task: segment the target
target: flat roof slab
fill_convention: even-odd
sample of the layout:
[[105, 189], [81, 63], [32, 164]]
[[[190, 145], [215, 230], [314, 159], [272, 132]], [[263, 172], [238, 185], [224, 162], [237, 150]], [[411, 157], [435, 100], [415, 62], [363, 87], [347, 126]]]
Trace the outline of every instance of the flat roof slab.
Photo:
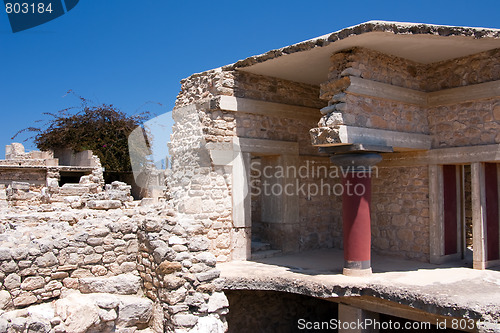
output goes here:
[[317, 85], [327, 80], [330, 63], [330, 56], [336, 52], [355, 47], [362, 47], [411, 60], [423, 64], [428, 64], [461, 57], [493, 49], [500, 48], [500, 29], [494, 29], [467, 27], [457, 27], [431, 24], [377, 21], [371, 21], [350, 27], [322, 36], [244, 59], [224, 67], [230, 69], [237, 69], [255, 74], [269, 76], [299, 82]]
[[225, 281], [225, 289], [234, 290], [268, 290], [288, 292], [323, 298], [354, 296], [371, 296], [387, 300], [438, 315], [478, 319], [490, 323], [500, 324], [500, 273], [499, 269], [479, 270], [463, 267], [454, 267], [450, 265], [438, 265], [374, 255], [372, 259], [373, 275], [366, 277], [350, 277], [342, 275], [343, 251], [334, 249], [325, 249], [252, 261], [235, 261], [217, 264]]

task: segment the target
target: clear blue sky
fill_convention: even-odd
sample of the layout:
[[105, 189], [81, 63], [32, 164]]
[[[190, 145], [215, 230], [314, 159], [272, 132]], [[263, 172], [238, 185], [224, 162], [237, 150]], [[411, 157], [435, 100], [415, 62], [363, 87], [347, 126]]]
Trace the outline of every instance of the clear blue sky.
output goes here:
[[[86, 98], [99, 103], [113, 104], [128, 114], [149, 109], [159, 115], [171, 110], [180, 87], [179, 81], [193, 73], [215, 68], [257, 54], [315, 37], [370, 20], [384, 20], [495, 28], [500, 28], [500, 1], [382, 1], [201, 1], [129, 0], [80, 0], [79, 4], [68, 13], [50, 22], [22, 32], [12, 33], [3, 6], [0, 15], [0, 62], [1, 66], [0, 107], [2, 118], [0, 125], [0, 158], [3, 158], [4, 147], [18, 130], [35, 124], [37, 119], [45, 119], [42, 112], [52, 112], [78, 104], [78, 99], [70, 95], [63, 97], [69, 89]], [[143, 105], [149, 101], [161, 103], [163, 108], [153, 104]], [[25, 142], [26, 148], [35, 148], [31, 142]], [[23, 135], [15, 141], [22, 141], [29, 136]]]

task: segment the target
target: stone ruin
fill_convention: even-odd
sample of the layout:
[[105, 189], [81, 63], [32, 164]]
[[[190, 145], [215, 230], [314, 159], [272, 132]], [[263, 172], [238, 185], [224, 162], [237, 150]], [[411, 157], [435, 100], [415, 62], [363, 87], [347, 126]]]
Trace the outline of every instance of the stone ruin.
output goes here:
[[[167, 178], [168, 198], [131, 200], [129, 185], [119, 182], [104, 185], [100, 163], [90, 152], [68, 159], [45, 152], [25, 153], [19, 144], [12, 144], [0, 166], [0, 332], [178, 332], [254, 332], [263, 316], [273, 323], [261, 329], [283, 328], [290, 314], [301, 314], [300, 303], [317, 305], [317, 298], [329, 304], [320, 310], [345, 321], [392, 316], [419, 322], [448, 319], [448, 329], [456, 319], [482, 320], [488, 328], [479, 331], [500, 330], [499, 275], [492, 267], [500, 265], [500, 153], [500, 30], [373, 21], [237, 62], [223, 67], [195, 74], [183, 80], [173, 113], [175, 124], [169, 145], [173, 167]], [[372, 273], [371, 253], [399, 258], [428, 268], [436, 283], [411, 282], [412, 272]], [[291, 265], [252, 261], [278, 255], [301, 254], [308, 263], [317, 259], [312, 251], [326, 250], [340, 254], [325, 273]], [[299, 189], [335, 189], [352, 180], [371, 189], [361, 194], [306, 193]], [[341, 177], [320, 177], [317, 173], [295, 176], [265, 172], [282, 169], [330, 170], [333, 165], [347, 173]], [[376, 165], [377, 173], [365, 180], [355, 179], [361, 167]], [[285, 195], [264, 194], [266, 187], [298, 190]], [[263, 308], [285, 292], [270, 316]], [[442, 268], [451, 266], [451, 281]], [[475, 287], [473, 295], [464, 289]]]
[[[201, 235], [192, 234], [188, 223], [177, 224], [176, 213], [165, 199], [145, 198], [135, 202], [130, 194], [131, 186], [118, 181], [105, 185], [99, 160], [95, 155], [87, 154], [93, 163], [86, 166], [60, 166], [51, 152], [25, 152], [21, 144], [15, 143], [7, 147], [6, 160], [0, 161], [3, 185], [0, 194], [0, 279], [2, 286], [0, 293], [0, 332], [83, 332], [155, 332], [172, 331], [176, 328], [194, 326], [198, 332], [221, 332], [225, 330], [222, 315], [227, 312], [227, 300], [222, 292], [222, 285], [214, 256], [207, 252], [209, 240]], [[77, 183], [66, 183], [59, 187], [60, 173], [85, 173]]]

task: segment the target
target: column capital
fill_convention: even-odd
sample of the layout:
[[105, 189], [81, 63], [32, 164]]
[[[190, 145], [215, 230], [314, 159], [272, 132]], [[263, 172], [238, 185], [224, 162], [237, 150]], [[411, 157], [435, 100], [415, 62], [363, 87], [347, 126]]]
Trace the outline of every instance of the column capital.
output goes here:
[[330, 157], [330, 161], [334, 164], [340, 167], [344, 170], [354, 172], [370, 172], [371, 168], [382, 160], [382, 156], [380, 154], [371, 152], [358, 152], [360, 153], [355, 153], [335, 154]]

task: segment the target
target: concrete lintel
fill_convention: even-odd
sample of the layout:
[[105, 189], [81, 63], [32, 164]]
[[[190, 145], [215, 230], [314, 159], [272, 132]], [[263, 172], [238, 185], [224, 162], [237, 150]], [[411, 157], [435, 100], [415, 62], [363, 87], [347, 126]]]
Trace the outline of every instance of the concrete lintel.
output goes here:
[[427, 103], [427, 93], [411, 89], [374, 81], [352, 76], [350, 77], [351, 85], [345, 91], [349, 93], [359, 95], [366, 95], [372, 97], [397, 101], [409, 104], [421, 105], [422, 106]]
[[248, 152], [256, 154], [269, 155], [276, 155], [280, 154], [289, 155], [299, 155], [299, 146], [297, 142], [293, 142], [272, 140], [255, 139], [245, 138], [239, 138], [239, 146], [242, 152]]
[[393, 152], [392, 147], [384, 146], [379, 146], [360, 144], [351, 144], [347, 145], [342, 145], [326, 147], [319, 147], [319, 153], [334, 154], [352, 153], [357, 152], [368, 152], [385, 153], [389, 153]]
[[277, 103], [230, 96], [217, 96], [210, 101], [210, 110], [221, 110], [226, 111], [239, 112], [284, 118], [306, 120], [318, 121], [321, 116], [318, 109], [300, 106]]
[[412, 152], [401, 152], [394, 154], [385, 154], [384, 159], [379, 166], [382, 167], [394, 167], [407, 166], [451, 164], [466, 164], [478, 162], [500, 162], [500, 144], [494, 144], [492, 145], [488, 145], [464, 147], [457, 147], [434, 149], [428, 151]]
[[435, 107], [443, 105], [456, 104], [477, 100], [492, 98], [500, 96], [500, 80], [441, 90], [433, 92], [425, 92], [374, 81], [352, 76], [350, 78], [351, 85], [346, 90], [347, 93], [401, 102], [426, 107]]
[[336, 136], [328, 140], [336, 143], [326, 144], [320, 144], [317, 146], [333, 146], [345, 144], [360, 144], [378, 146], [385, 146], [404, 149], [427, 150], [431, 148], [431, 137], [425, 134], [402, 132], [377, 129], [343, 125], [340, 125], [334, 129], [327, 128], [330, 130], [330, 136]]

